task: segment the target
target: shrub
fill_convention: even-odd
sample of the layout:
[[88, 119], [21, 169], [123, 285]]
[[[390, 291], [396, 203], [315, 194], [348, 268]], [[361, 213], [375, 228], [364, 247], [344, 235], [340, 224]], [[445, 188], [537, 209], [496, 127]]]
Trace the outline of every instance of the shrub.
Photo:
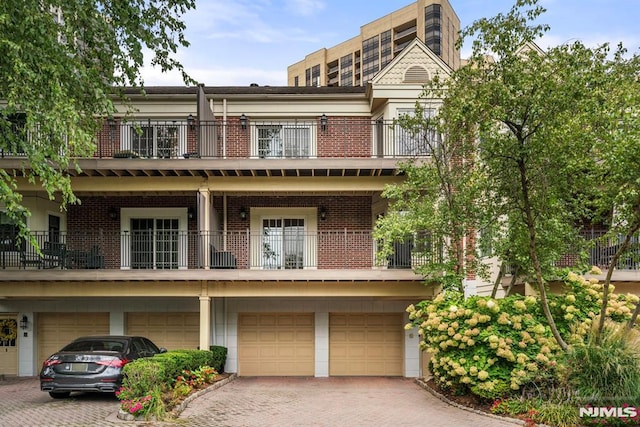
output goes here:
[[596, 341], [595, 336], [597, 325], [595, 321], [585, 343], [572, 346], [566, 357], [565, 363], [567, 367], [566, 378], [570, 386], [576, 393], [582, 405], [589, 404], [600, 407], [605, 406], [620, 406], [630, 403], [636, 403], [640, 401], [640, 333], [636, 330], [627, 331], [625, 324], [609, 321], [605, 325], [599, 345]]
[[[129, 413], [147, 418], [153, 416], [157, 419], [163, 419], [168, 409], [183, 397], [188, 395], [192, 390], [213, 382], [217, 374], [216, 370], [210, 366], [216, 359], [213, 351], [195, 350], [178, 350], [156, 355], [152, 358], [144, 358], [136, 360], [126, 365], [123, 369], [123, 383], [121, 388], [116, 394], [121, 402], [121, 408]], [[162, 396], [168, 396], [169, 401], [165, 402]], [[219, 349], [217, 354], [222, 354]]]
[[[471, 392], [483, 398], [492, 399], [530, 391], [542, 397], [549, 390], [554, 390], [563, 367], [558, 365], [562, 352], [551, 333], [537, 297], [516, 295], [501, 299], [473, 296], [465, 299], [461, 294], [449, 292], [439, 295], [431, 301], [425, 301], [407, 308], [411, 322], [406, 328], [418, 327], [423, 340], [420, 344], [432, 354], [431, 365], [435, 381], [442, 387], [460, 395]], [[597, 281], [589, 281], [571, 272], [566, 272], [564, 277], [565, 293], [561, 295], [548, 295], [550, 307], [562, 335], [572, 344], [582, 343], [599, 309], [602, 287]], [[638, 297], [612, 294], [607, 312], [610, 317], [622, 320], [629, 317], [630, 309]]]
[[226, 362], [227, 354], [227, 348], [222, 346], [210, 346], [210, 350], [213, 354], [211, 363], [209, 365], [215, 369], [219, 373], [223, 373]]
[[161, 387], [166, 380], [165, 373], [165, 366], [152, 358], [140, 358], [126, 365], [123, 369], [123, 379], [122, 388], [126, 390], [126, 398], [131, 399], [141, 398], [148, 395], [150, 391]]

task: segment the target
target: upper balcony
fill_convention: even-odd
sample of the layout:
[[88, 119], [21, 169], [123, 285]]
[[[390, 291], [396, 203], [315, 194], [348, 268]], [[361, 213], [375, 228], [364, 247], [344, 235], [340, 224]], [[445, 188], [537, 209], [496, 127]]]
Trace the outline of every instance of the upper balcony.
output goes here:
[[[113, 119], [106, 122], [97, 136], [94, 157], [77, 159], [82, 171], [79, 175], [134, 176], [138, 175], [189, 176], [392, 176], [396, 174], [398, 160], [416, 157], [427, 157], [431, 154], [425, 141], [426, 136], [434, 136], [422, 131], [413, 132], [403, 129], [393, 121], [372, 121], [367, 117], [328, 117], [324, 114], [314, 119], [294, 120], [256, 120], [243, 116], [226, 120], [198, 121], [192, 118], [184, 120], [142, 120], [128, 121]], [[21, 169], [23, 152], [0, 152], [4, 169]], [[70, 170], [71, 175], [78, 175], [74, 170]]]

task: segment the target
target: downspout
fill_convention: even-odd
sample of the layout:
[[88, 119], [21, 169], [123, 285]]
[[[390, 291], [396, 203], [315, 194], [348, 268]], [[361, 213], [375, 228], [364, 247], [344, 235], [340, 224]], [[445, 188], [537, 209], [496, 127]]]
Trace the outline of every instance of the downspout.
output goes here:
[[226, 158], [226, 152], [227, 132], [227, 98], [223, 99], [223, 133], [222, 145], [223, 154], [222, 152], [223, 158], [227, 159]]

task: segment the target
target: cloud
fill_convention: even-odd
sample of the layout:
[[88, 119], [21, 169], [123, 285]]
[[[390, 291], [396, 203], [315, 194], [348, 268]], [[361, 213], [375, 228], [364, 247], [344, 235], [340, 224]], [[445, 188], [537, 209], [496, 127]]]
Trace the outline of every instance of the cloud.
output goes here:
[[[199, 83], [203, 83], [208, 86], [248, 86], [252, 83], [256, 83], [262, 86], [266, 85], [273, 86], [286, 86], [287, 82], [287, 77], [286, 70], [277, 71], [258, 68], [243, 67], [187, 68], [186, 70], [189, 75]], [[181, 75], [177, 72], [162, 73], [159, 69], [147, 66], [142, 69], [142, 73], [146, 86], [184, 86]]]
[[198, 39], [219, 40], [236, 40], [241, 39], [245, 43], [258, 43], [263, 44], [296, 41], [315, 43], [320, 42], [322, 36], [315, 32], [310, 32], [305, 29], [293, 26], [291, 21], [287, 22], [284, 15], [288, 13], [306, 16], [312, 15], [326, 6], [323, 0], [285, 0], [285, 5], [278, 8], [269, 0], [237, 0], [233, 2], [226, 0], [212, 0], [199, 3], [197, 10], [188, 13], [185, 17], [189, 41], [194, 41]]
[[320, 11], [324, 9], [326, 5], [324, 1], [318, 0], [286, 0], [286, 9], [291, 11], [295, 14], [303, 16], [311, 16]]

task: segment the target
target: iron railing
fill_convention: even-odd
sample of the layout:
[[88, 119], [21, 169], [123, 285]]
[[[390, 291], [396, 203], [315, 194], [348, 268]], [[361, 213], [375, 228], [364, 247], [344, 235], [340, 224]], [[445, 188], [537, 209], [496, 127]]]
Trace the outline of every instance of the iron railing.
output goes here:
[[[218, 121], [156, 120], [110, 121], [106, 123], [96, 137], [96, 149], [93, 158], [177, 159], [209, 158], [214, 159], [290, 159], [345, 158], [404, 158], [431, 156], [433, 144], [439, 144], [440, 136], [434, 132], [421, 129], [407, 130], [392, 120], [372, 120], [342, 117], [315, 120], [271, 121], [258, 120], [238, 121]], [[2, 150], [1, 157], [26, 157], [25, 152], [19, 148]], [[78, 157], [71, 150], [69, 156]]]
[[311, 233], [305, 232], [291, 232], [284, 228], [281, 232], [253, 233], [246, 231], [220, 233], [216, 232], [208, 233], [192, 231], [162, 231], [146, 230], [127, 232], [109, 232], [105, 231], [87, 232], [76, 231], [58, 232], [35, 232], [34, 236], [40, 249], [11, 235], [0, 236], [0, 266], [4, 269], [144, 269], [252, 269], [275, 270], [310, 269], [371, 269], [375, 268], [402, 269], [414, 268], [418, 265], [441, 260], [442, 254], [440, 249], [429, 252], [418, 252], [411, 242], [399, 242], [390, 256], [383, 258], [378, 255], [379, 242], [374, 239], [370, 231], [336, 230]]

